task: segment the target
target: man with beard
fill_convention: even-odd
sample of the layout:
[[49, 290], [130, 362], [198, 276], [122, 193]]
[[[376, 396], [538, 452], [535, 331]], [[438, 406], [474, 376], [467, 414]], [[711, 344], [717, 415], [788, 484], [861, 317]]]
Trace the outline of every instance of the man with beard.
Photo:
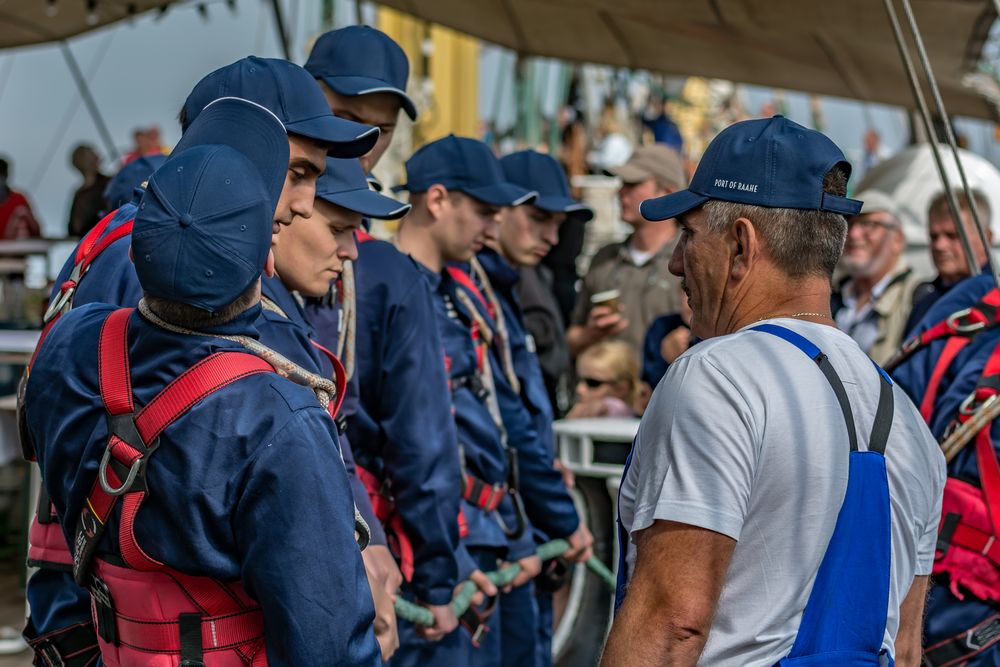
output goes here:
[[912, 304], [913, 293], [920, 279], [907, 264], [903, 255], [905, 240], [895, 204], [890, 197], [878, 191], [870, 190], [857, 195], [864, 203], [861, 213], [848, 219], [848, 231], [840, 266], [846, 275], [833, 297], [832, 308], [838, 327], [850, 335], [868, 355], [881, 364], [886, 362], [899, 346], [906, 332], [904, 326]]

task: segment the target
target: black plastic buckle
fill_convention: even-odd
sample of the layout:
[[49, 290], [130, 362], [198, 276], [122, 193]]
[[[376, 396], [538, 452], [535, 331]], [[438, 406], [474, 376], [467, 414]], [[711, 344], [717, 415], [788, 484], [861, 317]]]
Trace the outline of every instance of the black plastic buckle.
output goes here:
[[106, 642], [116, 646], [119, 642], [117, 631], [115, 611], [110, 591], [105, 582], [95, 575], [92, 579], [90, 588], [95, 607], [95, 615], [96, 629], [98, 636]]
[[487, 621], [495, 611], [498, 602], [499, 596], [491, 596], [487, 601], [482, 610], [477, 610], [474, 606], [470, 606], [462, 615], [459, 620], [462, 625], [470, 634], [470, 640], [474, 648], [480, 648], [483, 636], [490, 631]]

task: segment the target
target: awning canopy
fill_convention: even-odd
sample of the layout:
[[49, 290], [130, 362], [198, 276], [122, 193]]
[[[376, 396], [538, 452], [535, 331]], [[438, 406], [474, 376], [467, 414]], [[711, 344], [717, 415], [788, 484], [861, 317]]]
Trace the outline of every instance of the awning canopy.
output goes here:
[[[384, 4], [526, 54], [644, 69], [665, 74], [701, 76], [909, 107], [915, 106], [882, 2], [875, 0], [618, 0], [380, 0]], [[963, 82], [975, 71], [990, 28], [996, 16], [989, 0], [913, 0], [913, 8], [949, 112], [973, 117], [996, 118], [995, 106]], [[996, 94], [996, 83], [981, 74], [978, 82]]]
[[0, 49], [22, 46], [65, 39], [144, 12], [172, 4], [176, 0], [98, 0], [93, 3], [94, 11], [90, 13], [87, 0], [0, 0]]

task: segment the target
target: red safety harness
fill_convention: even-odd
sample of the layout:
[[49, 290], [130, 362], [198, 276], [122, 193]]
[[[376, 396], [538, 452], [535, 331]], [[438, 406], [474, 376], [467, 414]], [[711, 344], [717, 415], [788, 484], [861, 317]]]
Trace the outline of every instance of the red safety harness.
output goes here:
[[[469, 473], [462, 461], [462, 494], [464, 500], [486, 511], [495, 511], [512, 488], [506, 483], [489, 483]], [[478, 321], [473, 319], [470, 325], [470, 335], [475, 347], [477, 360], [477, 374], [463, 377], [452, 381], [453, 390], [464, 384], [469, 386], [473, 393], [485, 401], [485, 392], [489, 391], [478, 378], [488, 362], [489, 347], [481, 331]], [[492, 305], [485, 297], [466, 272], [457, 267], [450, 266], [446, 269], [453, 280], [477, 299], [492, 319], [497, 315]]]
[[[45, 337], [58, 319], [72, 308], [73, 297], [81, 279], [85, 276], [91, 265], [102, 252], [113, 243], [131, 233], [133, 221], [129, 220], [101, 238], [117, 211], [104, 217], [81, 241], [75, 253], [75, 262], [69, 277], [60, 287], [59, 295], [51, 303], [44, 317], [44, 327], [28, 367], [30, 369]], [[35, 514], [29, 532], [28, 564], [32, 566], [68, 571], [72, 565], [72, 559], [54, 509], [43, 487], [41, 487]], [[25, 446], [24, 457], [33, 462], [36, 456], [23, 438], [21, 443]]]
[[[107, 413], [109, 436], [97, 475], [77, 523], [74, 542], [74, 575], [78, 584], [91, 588], [92, 610], [104, 663], [110, 667], [139, 664], [147, 667], [266, 665], [261, 607], [245, 593], [241, 585], [182, 573], [150, 557], [137, 543], [135, 532], [136, 517], [149, 491], [145, 475], [149, 458], [158, 447], [161, 433], [202, 399], [245, 377], [274, 371], [270, 364], [251, 354], [242, 352], [219, 352], [206, 357], [173, 380], [145, 406], [137, 411], [133, 400], [127, 342], [128, 322], [132, 309], [114, 310], [102, 327], [98, 351], [98, 367], [101, 396]], [[116, 565], [94, 555], [111, 513], [120, 500], [122, 506], [118, 541], [124, 566]]]
[[[945, 485], [933, 575], [947, 575], [950, 591], [960, 600], [969, 594], [994, 604], [1000, 601], [1000, 467], [990, 432], [992, 424], [987, 424], [975, 437], [976, 462], [979, 475], [979, 485], [949, 476]], [[980, 333], [1000, 324], [1000, 292], [993, 288], [973, 306], [954, 313], [945, 320], [906, 341], [892, 363], [894, 367], [934, 341], [946, 339], [944, 348], [934, 367], [919, 408], [925, 421], [930, 422], [942, 379], [959, 353]], [[924, 663], [940, 667], [962, 663], [1000, 642], [1000, 616], [994, 616], [965, 632], [925, 648]], [[1000, 344], [988, 359], [975, 389], [960, 405], [957, 416], [947, 429], [946, 434], [969, 420], [983, 403], [1000, 395]]]
[[[107, 229], [118, 210], [106, 216], [84, 236], [76, 250], [73, 267], [67, 280], [61, 284], [59, 293], [49, 306], [43, 319], [44, 325], [40, 338], [28, 366], [28, 373], [43, 342], [50, 330], [62, 315], [72, 308], [76, 289], [94, 261], [112, 244], [130, 234], [133, 226], [133, 220], [129, 220], [105, 235]], [[73, 560], [60, 526], [56, 512], [43, 486], [41, 486], [34, 516], [30, 527], [27, 560], [30, 566], [70, 572]], [[87, 667], [95, 662], [99, 654], [93, 626], [90, 622], [78, 624], [40, 636], [29, 637], [28, 642], [34, 651], [39, 664], [63, 667]], [[21, 437], [23, 452], [26, 460], [35, 461], [35, 456], [26, 433], [22, 432]], [[23, 422], [23, 415], [19, 415], [19, 421]]]
[[[962, 589], [985, 601], [1000, 602], [1000, 502], [1000, 467], [990, 433], [992, 425], [987, 425], [975, 436], [976, 462], [979, 473], [979, 486], [953, 477], [948, 477], [945, 489], [934, 570], [934, 574], [947, 573], [953, 594], [961, 600], [965, 596]], [[949, 430], [969, 420], [982, 403], [1000, 394], [1000, 345], [989, 356], [976, 389], [961, 403], [958, 416]]]

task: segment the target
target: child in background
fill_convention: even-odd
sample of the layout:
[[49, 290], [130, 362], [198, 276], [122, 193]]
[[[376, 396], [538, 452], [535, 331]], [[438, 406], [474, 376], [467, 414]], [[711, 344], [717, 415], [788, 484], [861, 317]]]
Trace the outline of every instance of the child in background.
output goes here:
[[603, 417], [633, 417], [638, 415], [637, 404], [641, 394], [637, 356], [633, 348], [626, 342], [614, 340], [597, 343], [581, 352], [577, 359], [576, 371], [577, 375], [576, 394], [577, 401], [566, 418]]

